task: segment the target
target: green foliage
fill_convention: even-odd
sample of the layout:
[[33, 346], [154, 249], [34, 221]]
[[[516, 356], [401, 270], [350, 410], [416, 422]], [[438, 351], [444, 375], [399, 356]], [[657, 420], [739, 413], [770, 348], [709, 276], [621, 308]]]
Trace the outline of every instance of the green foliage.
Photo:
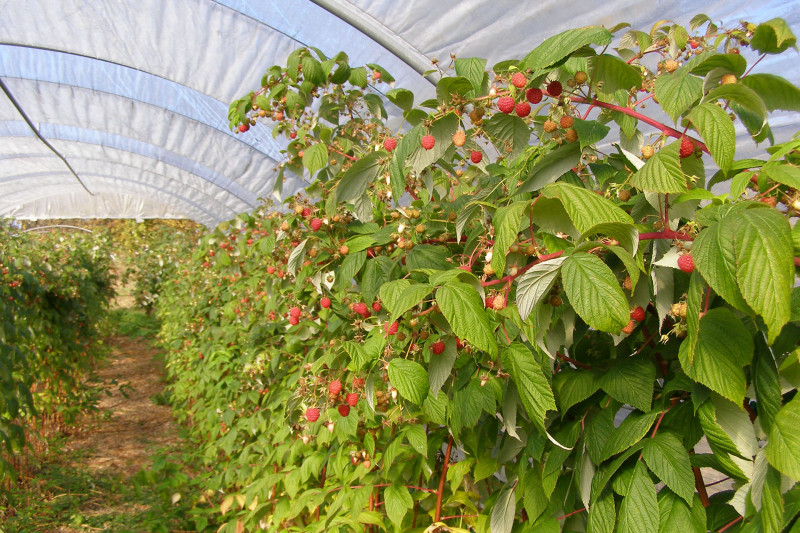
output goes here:
[[0, 479], [15, 476], [14, 470], [6, 459], [24, 451], [26, 444], [26, 432], [32, 432], [41, 419], [47, 418], [56, 423], [72, 423], [76, 415], [91, 403], [89, 391], [82, 381], [99, 353], [100, 328], [113, 293], [111, 272], [110, 241], [105, 232], [88, 236], [84, 233], [68, 234], [59, 231], [46, 233], [20, 232], [4, 224], [0, 224], [0, 358]]
[[[185, 271], [169, 284], [158, 305], [177, 407], [203, 445], [209, 490], [225, 493], [220, 508], [224, 531], [262, 527], [270, 531], [345, 531], [357, 529], [408, 531], [630, 531], [781, 530], [799, 513], [797, 418], [800, 325], [795, 276], [796, 233], [789, 222], [800, 210], [797, 138], [767, 148], [760, 158], [736, 160], [736, 120], [759, 144], [770, 139], [769, 110], [797, 108], [797, 89], [777, 75], [747, 75], [747, 45], [771, 54], [794, 46], [794, 38], [782, 20], [724, 30], [699, 15], [690, 31], [664, 21], [648, 32], [594, 27], [571, 30], [548, 39], [520, 61], [504, 61], [486, 73], [483, 59], [458, 58], [431, 100], [419, 102], [408, 90], [392, 89], [381, 107], [371, 90], [388, 77], [374, 65], [357, 69], [337, 55], [340, 75], [318, 51], [300, 49], [281, 67], [270, 67], [243, 120], [265, 120], [291, 140], [280, 169], [314, 177], [305, 194], [287, 199], [283, 209], [242, 214], [202, 239]], [[496, 99], [509, 96], [520, 104], [531, 87], [545, 90], [543, 103], [526, 116], [500, 112]], [[709, 499], [696, 474], [704, 466], [734, 478], [735, 486]], [[678, 256], [691, 253], [697, 269], [691, 274], [678, 268]], [[408, 121], [399, 131], [387, 127], [384, 109]], [[713, 194], [710, 185], [731, 180], [731, 194]], [[705, 436], [714, 455], [697, 454], [696, 445]], [[429, 151], [420, 145], [424, 134], [437, 141]], [[305, 66], [313, 56], [322, 63], [322, 78], [315, 66]], [[665, 112], [678, 128], [658, 122]], [[390, 137], [398, 142], [391, 152], [383, 144]], [[685, 135], [695, 150], [680, 150]], [[707, 181], [705, 167], [719, 169]]]

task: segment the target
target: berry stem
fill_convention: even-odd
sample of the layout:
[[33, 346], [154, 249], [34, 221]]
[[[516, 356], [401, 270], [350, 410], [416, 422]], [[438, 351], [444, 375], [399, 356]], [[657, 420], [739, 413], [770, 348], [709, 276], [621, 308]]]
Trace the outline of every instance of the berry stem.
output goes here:
[[[627, 107], [623, 107], [608, 103], [595, 100], [590, 101], [583, 97], [573, 96], [570, 101], [577, 103], [584, 103], [620, 112], [637, 119], [658, 129], [662, 134], [679, 139], [684, 136], [681, 132], [636, 111]], [[690, 137], [697, 147], [706, 153], [710, 153], [704, 143], [696, 139]]]
[[564, 361], [572, 364], [580, 368], [587, 369], [591, 369], [590, 365], [583, 363], [572, 358], [567, 356], [560, 352], [556, 352], [556, 356], [560, 359]]
[[702, 474], [699, 468], [694, 465], [692, 468], [695, 480], [695, 486], [699, 497], [703, 506], [707, 508], [710, 504], [710, 502]]

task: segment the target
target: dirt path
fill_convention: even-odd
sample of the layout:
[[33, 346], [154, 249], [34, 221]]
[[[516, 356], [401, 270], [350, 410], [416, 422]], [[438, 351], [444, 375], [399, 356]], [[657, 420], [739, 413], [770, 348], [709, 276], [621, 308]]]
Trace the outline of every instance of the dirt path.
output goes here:
[[67, 443], [67, 450], [81, 452], [85, 460], [84, 465], [96, 474], [108, 474], [129, 477], [148, 464], [151, 448], [178, 441], [177, 428], [172, 420], [170, 406], [157, 404], [157, 399], [164, 389], [162, 364], [156, 359], [158, 351], [150, 346], [146, 339], [115, 336], [106, 339], [106, 344], [111, 348], [111, 353], [105, 365], [97, 374], [107, 394], [101, 396], [98, 406], [99, 414], [89, 417], [85, 422], [89, 427]]

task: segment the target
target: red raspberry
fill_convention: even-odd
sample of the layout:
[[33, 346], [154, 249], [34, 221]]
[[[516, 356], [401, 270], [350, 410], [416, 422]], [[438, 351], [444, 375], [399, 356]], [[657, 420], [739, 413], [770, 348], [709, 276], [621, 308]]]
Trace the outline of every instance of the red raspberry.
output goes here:
[[460, 338], [456, 337], [456, 343], [457, 349], [462, 349], [464, 346], [464, 344]]
[[310, 422], [314, 422], [318, 420], [320, 416], [320, 409], [318, 408], [310, 408], [305, 411], [305, 418]]
[[527, 84], [527, 80], [525, 76], [522, 72], [517, 72], [512, 75], [511, 81], [514, 86], [518, 88], [523, 88]]
[[470, 155], [470, 160], [471, 160], [473, 164], [477, 164], [481, 162], [482, 160], [482, 152], [478, 151], [472, 151]]
[[358, 314], [363, 315], [363, 314], [368, 312], [366, 304], [362, 302], [360, 302], [353, 305], [353, 311]]
[[312, 212], [311, 208], [307, 207], [305, 207], [302, 212], [302, 216], [305, 218], [309, 217], [312, 213]]
[[693, 141], [685, 136], [681, 138], [680, 152], [679, 150], [680, 158], [686, 158], [692, 155], [695, 150], [695, 146]]
[[421, 142], [421, 146], [426, 150], [430, 150], [434, 147], [435, 143], [435, 138], [431, 135], [426, 135], [422, 137]]
[[299, 318], [301, 314], [301, 310], [297, 307], [292, 307], [289, 311], [290, 316], [297, 318]]
[[558, 97], [562, 92], [562, 85], [559, 81], [555, 80], [548, 84], [547, 89], [548, 94], [552, 97]]
[[331, 299], [327, 297], [323, 297], [320, 301], [320, 306], [323, 308], [330, 308], [331, 304]]
[[437, 355], [441, 354], [444, 350], [445, 348], [445, 344], [443, 341], [439, 340], [431, 345], [431, 349], [432, 353]]
[[395, 138], [389, 137], [384, 140], [384, 147], [388, 152], [392, 152], [396, 147], [397, 145], [397, 141]]
[[372, 307], [373, 311], [377, 313], [381, 311], [382, 310], [382, 306], [381, 303], [376, 301], [377, 302], [373, 302]]
[[390, 324], [387, 322], [384, 327], [385, 327], [385, 332], [389, 335], [394, 335], [398, 332], [399, 325], [397, 321], [395, 321]]
[[353, 387], [357, 389], [363, 388], [365, 386], [365, 382], [364, 378], [354, 378], [353, 381]]
[[503, 113], [510, 114], [515, 108], [515, 103], [513, 98], [509, 97], [501, 97], [497, 102], [498, 109]]
[[267, 269], [267, 273], [270, 275], [274, 274], [275, 270], [275, 267], [273, 266], [268, 266]]
[[697, 49], [699, 45], [699, 42], [695, 40], [690, 40], [689, 43], [692, 49]]
[[485, 299], [485, 306], [488, 310], [489, 309], [493, 308], [494, 304], [494, 297], [492, 296], [487, 296]]
[[634, 331], [635, 327], [635, 322], [631, 320], [626, 326], [622, 328], [622, 333], [624, 333], [629, 335], [630, 334]]
[[530, 114], [531, 110], [531, 105], [527, 102], [521, 102], [516, 105], [516, 114], [520, 117], [526, 117]]
[[289, 318], [289, 323], [294, 326], [298, 325], [299, 323], [299, 319], [296, 317], [292, 317], [294, 316], [290, 317]]
[[356, 393], [349, 393], [345, 396], [345, 400], [348, 405], [353, 407], [357, 405], [359, 399], [359, 395]]
[[692, 256], [690, 254], [686, 254], [679, 257], [677, 262], [680, 269], [685, 272], [690, 273], [694, 271], [695, 267]]
[[317, 231], [321, 228], [323, 223], [322, 220], [318, 218], [313, 218], [310, 223], [310, 227], [312, 231]]
[[339, 393], [342, 389], [342, 385], [341, 381], [337, 380], [334, 380], [330, 382], [329, 386], [329, 390], [330, 394], [334, 395], [338, 395]]
[[249, 130], [250, 129], [250, 125], [248, 124], [240, 124], [238, 127], [239, 132], [243, 133]]
[[349, 414], [350, 410], [350, 406], [348, 405], [340, 405], [336, 408], [338, 408], [339, 414], [343, 417], [347, 417]]
[[526, 91], [526, 98], [530, 103], [535, 104], [540, 103], [543, 97], [543, 93], [541, 89], [537, 88], [531, 88]]
[[637, 322], [642, 322], [645, 318], [645, 310], [641, 306], [637, 306], [637, 307], [630, 311], [630, 319]]

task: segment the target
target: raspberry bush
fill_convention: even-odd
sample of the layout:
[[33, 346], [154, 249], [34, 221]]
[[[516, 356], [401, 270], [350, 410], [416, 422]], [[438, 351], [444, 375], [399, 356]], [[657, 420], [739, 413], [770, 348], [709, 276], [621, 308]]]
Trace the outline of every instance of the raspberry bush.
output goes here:
[[[259, 90], [230, 105], [231, 128], [267, 123], [288, 142], [279, 175], [307, 176], [308, 188], [279, 207], [241, 215], [207, 236], [159, 301], [175, 396], [208, 461], [207, 490], [198, 500], [198, 525], [219, 519], [222, 531], [621, 531], [781, 531], [800, 513], [800, 441], [794, 432], [800, 420], [799, 293], [794, 287], [799, 240], [791, 222], [800, 206], [799, 137], [776, 144], [767, 119], [774, 110], [800, 111], [800, 90], [778, 75], [750, 71], [762, 57], [795, 48], [795, 38], [782, 19], [725, 29], [698, 15], [688, 29], [664, 22], [645, 33], [625, 26], [577, 28], [547, 39], [523, 58], [488, 67], [480, 58], [453, 58], [431, 98], [420, 101], [377, 65], [352, 66], [343, 52], [330, 59], [317, 50], [301, 49], [265, 73]], [[750, 133], [761, 156], [736, 158], [736, 126]], [[730, 478], [723, 490], [709, 497], [709, 470]]]
[[21, 472], [28, 475], [28, 459], [31, 454], [41, 456], [44, 436], [60, 431], [73, 422], [78, 414], [93, 403], [90, 387], [84, 385], [84, 379], [96, 360], [100, 346], [100, 327], [105, 317], [109, 301], [113, 295], [109, 239], [103, 232], [97, 235], [50, 233], [26, 233], [0, 222], [0, 480], [7, 484]]

